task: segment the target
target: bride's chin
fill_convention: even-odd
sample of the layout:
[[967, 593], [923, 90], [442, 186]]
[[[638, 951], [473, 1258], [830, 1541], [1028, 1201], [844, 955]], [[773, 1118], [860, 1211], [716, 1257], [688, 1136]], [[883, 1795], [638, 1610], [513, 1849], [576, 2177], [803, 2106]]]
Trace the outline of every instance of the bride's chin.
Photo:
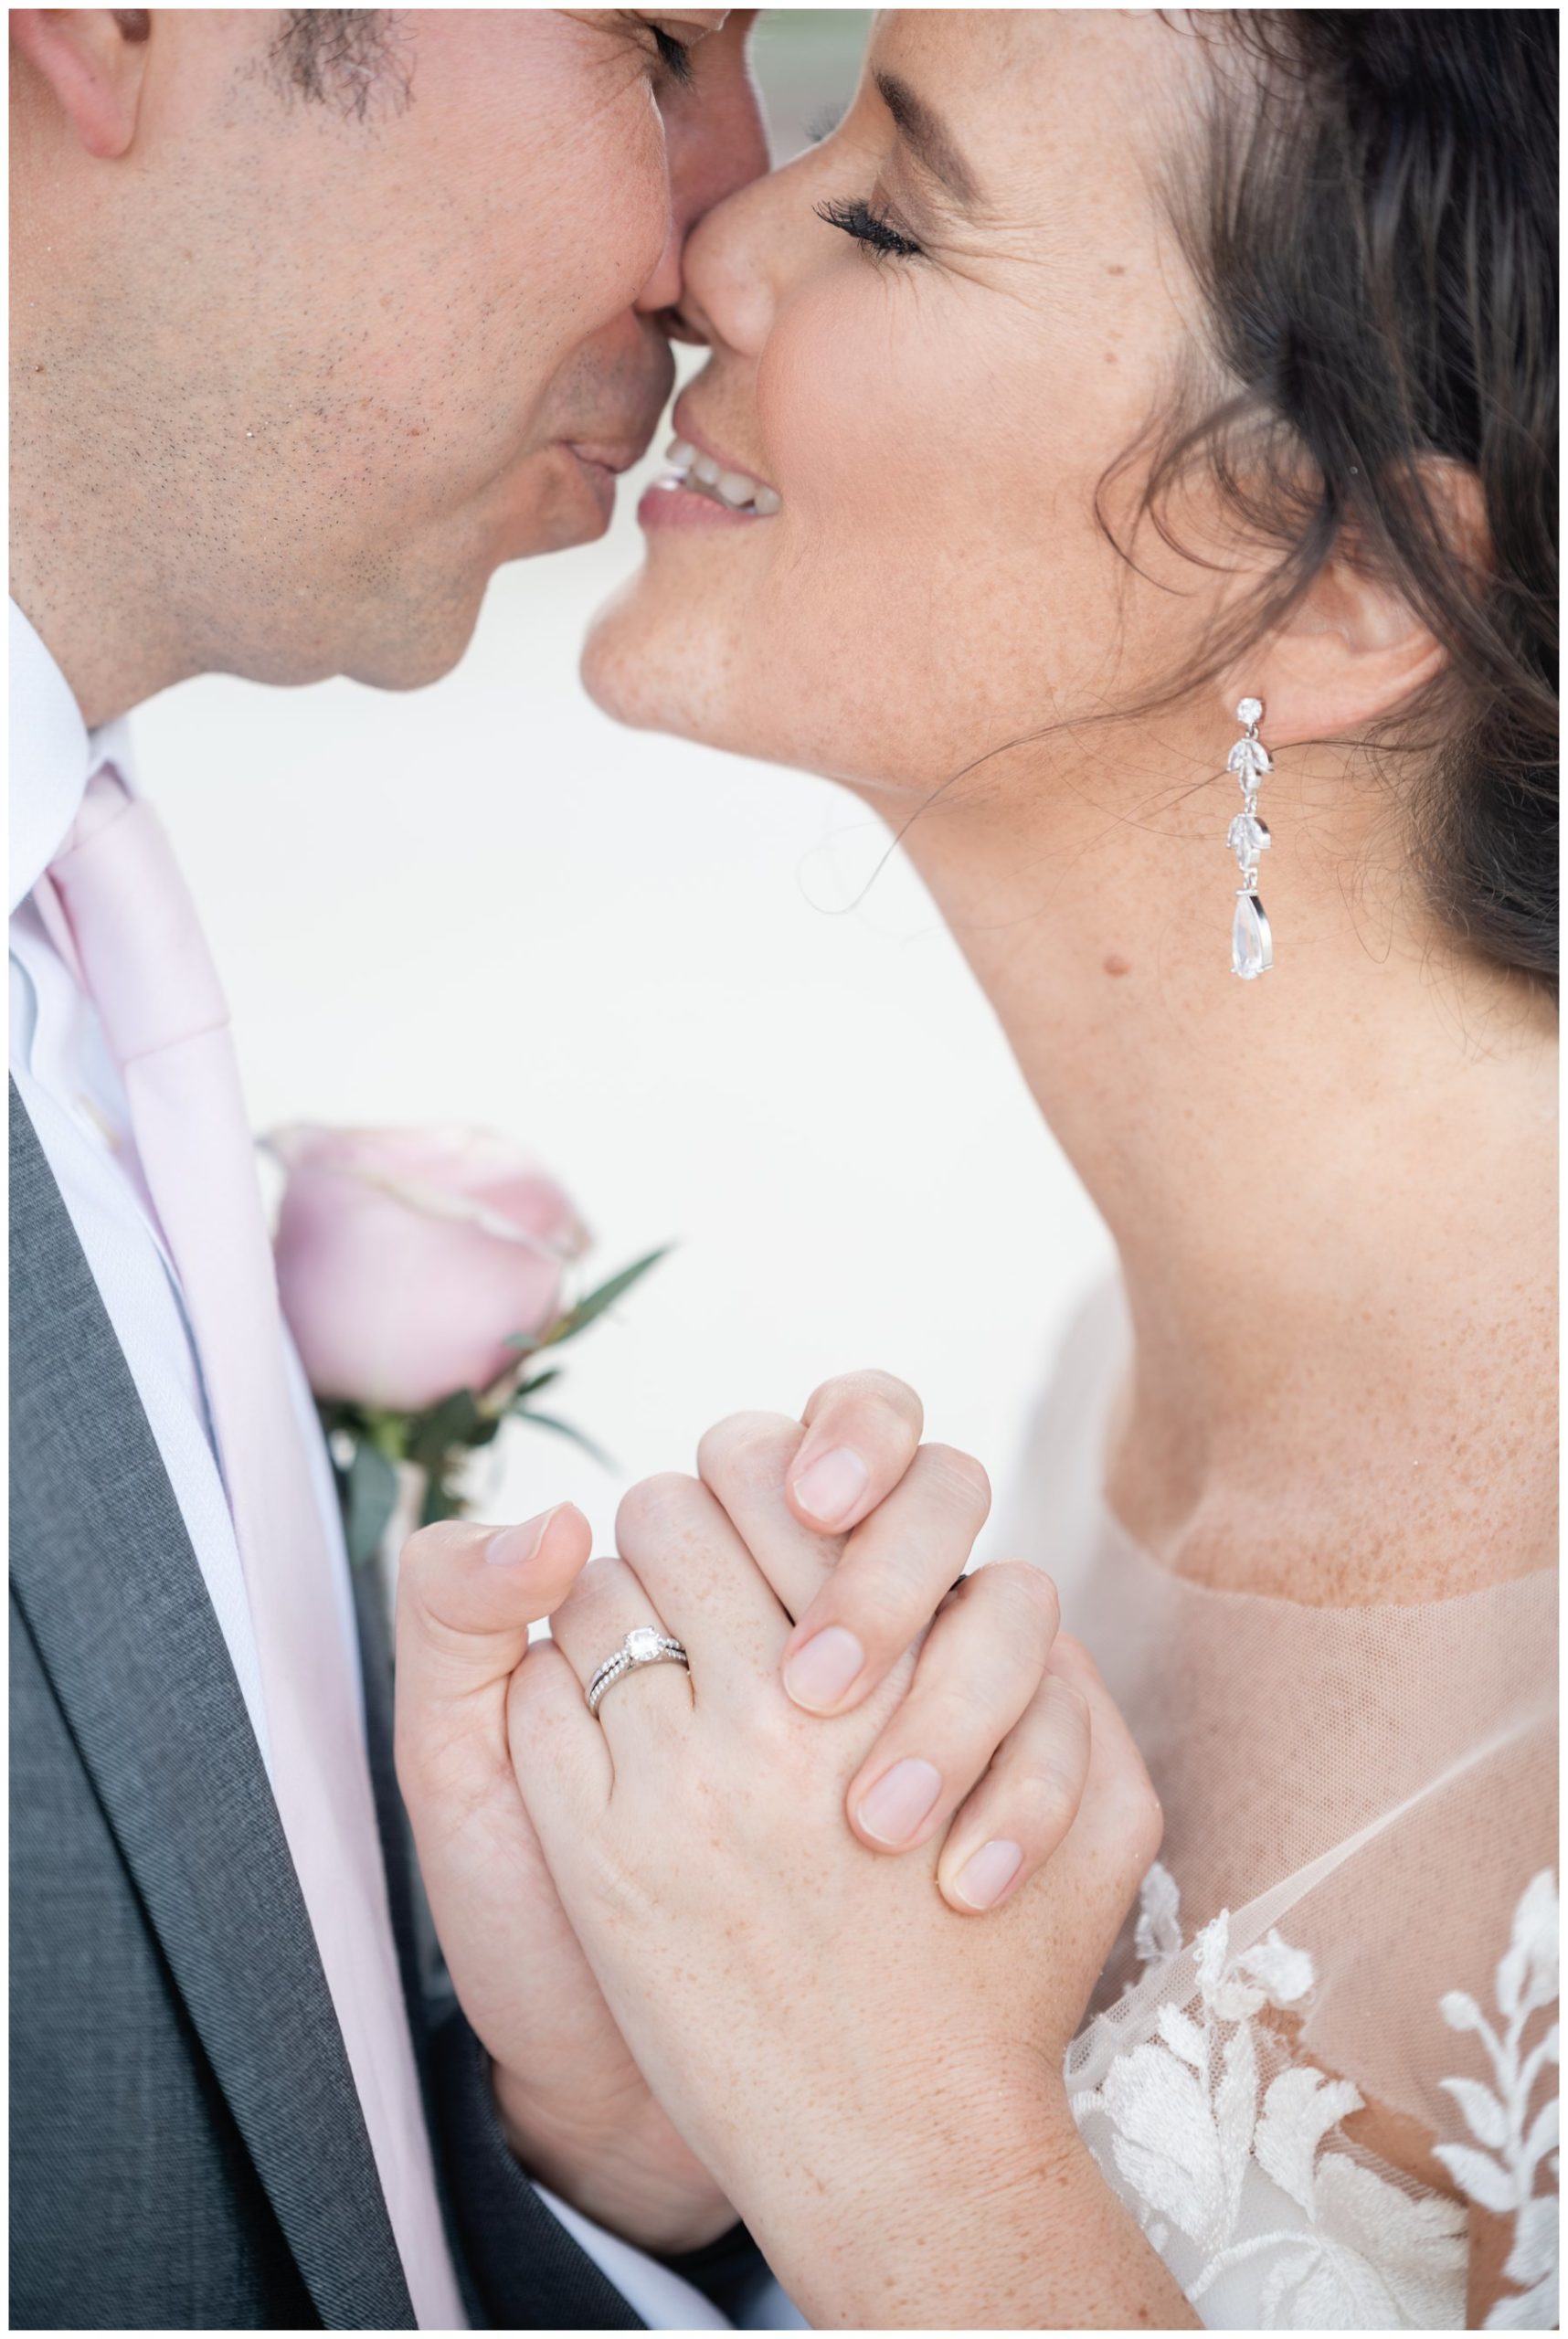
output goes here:
[[646, 603], [646, 578], [639, 574], [629, 579], [594, 616], [584, 643], [578, 672], [588, 695], [605, 714], [624, 725], [726, 746], [710, 686], [705, 687], [692, 649], [665, 612], [652, 617]]

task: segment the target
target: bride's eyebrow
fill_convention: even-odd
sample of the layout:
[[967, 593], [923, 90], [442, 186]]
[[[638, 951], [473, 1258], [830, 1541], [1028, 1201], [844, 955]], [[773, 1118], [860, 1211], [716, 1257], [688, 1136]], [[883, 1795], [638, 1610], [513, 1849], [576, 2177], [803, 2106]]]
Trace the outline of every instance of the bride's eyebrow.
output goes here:
[[938, 113], [893, 73], [879, 69], [874, 76], [875, 85], [901, 136], [914, 156], [965, 206], [974, 206], [980, 201], [980, 191], [973, 175]]

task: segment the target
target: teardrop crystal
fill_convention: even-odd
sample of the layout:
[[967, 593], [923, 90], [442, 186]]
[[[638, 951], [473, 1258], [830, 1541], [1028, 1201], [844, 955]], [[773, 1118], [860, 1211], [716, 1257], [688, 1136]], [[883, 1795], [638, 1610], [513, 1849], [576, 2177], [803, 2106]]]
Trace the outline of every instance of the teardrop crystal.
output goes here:
[[1258, 895], [1243, 891], [1237, 894], [1233, 926], [1232, 952], [1233, 973], [1245, 980], [1255, 979], [1272, 967], [1272, 946], [1268, 921]]

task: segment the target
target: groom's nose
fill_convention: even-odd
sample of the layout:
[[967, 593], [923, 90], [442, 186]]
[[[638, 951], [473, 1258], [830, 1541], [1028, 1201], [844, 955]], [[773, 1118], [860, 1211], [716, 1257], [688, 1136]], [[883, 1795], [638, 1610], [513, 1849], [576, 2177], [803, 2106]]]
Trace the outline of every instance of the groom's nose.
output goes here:
[[664, 103], [666, 149], [671, 188], [671, 225], [660, 259], [636, 306], [649, 315], [677, 307], [682, 296], [682, 259], [686, 238], [701, 218], [725, 198], [767, 171], [768, 157], [760, 106], [747, 69], [746, 42], [756, 11], [733, 11], [722, 27], [694, 48], [692, 86], [669, 91]]

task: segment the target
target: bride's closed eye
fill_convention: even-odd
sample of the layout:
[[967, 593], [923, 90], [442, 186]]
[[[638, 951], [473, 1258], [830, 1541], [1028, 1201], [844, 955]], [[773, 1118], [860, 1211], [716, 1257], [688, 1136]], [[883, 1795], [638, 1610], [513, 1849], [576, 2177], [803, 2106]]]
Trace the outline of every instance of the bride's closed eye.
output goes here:
[[832, 199], [816, 206], [817, 217], [859, 242], [875, 257], [905, 258], [924, 257], [923, 247], [870, 206], [863, 198]]

